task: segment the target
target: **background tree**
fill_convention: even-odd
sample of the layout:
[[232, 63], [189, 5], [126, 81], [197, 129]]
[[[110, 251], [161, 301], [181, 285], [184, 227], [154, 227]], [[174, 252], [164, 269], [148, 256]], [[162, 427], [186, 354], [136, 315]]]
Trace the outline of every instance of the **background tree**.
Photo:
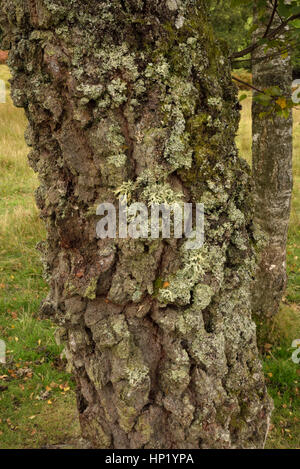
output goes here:
[[[205, 1], [115, 0], [31, 1], [3, 0], [0, 9], [4, 47], [10, 49], [9, 63], [12, 73], [12, 95], [16, 105], [24, 107], [29, 121], [27, 141], [33, 147], [28, 159], [42, 181], [36, 198], [48, 232], [44, 253], [51, 290], [42, 311], [55, 319], [62, 329], [78, 386], [78, 408], [83, 435], [97, 448], [259, 448], [264, 445], [270, 414], [270, 407], [256, 345], [255, 327], [251, 319], [250, 287], [255, 263], [248, 167], [238, 157], [234, 141], [239, 119], [236, 89], [232, 83], [229, 64], [217, 48], [207, 22]], [[126, 194], [132, 199], [148, 203], [181, 201], [206, 203], [206, 240], [203, 249], [185, 250], [185, 240], [117, 239], [97, 240], [95, 231], [97, 220], [95, 209], [99, 203], [108, 201], [118, 204], [117, 194]]]
[[[228, 12], [223, 14], [223, 30], [215, 17], [217, 11], [213, 12], [214, 23], [219, 36], [224, 39], [230, 26], [227, 19], [232, 5], [244, 13], [244, 23], [235, 22], [236, 29], [231, 30], [237, 40], [230, 40], [234, 45], [246, 28], [245, 38], [249, 45], [244, 46], [245, 41], [240, 39], [238, 49], [230, 55], [235, 66], [244, 65], [251, 66], [253, 77], [253, 96], [252, 119], [253, 137], [252, 148], [255, 207], [255, 220], [261, 228], [267, 241], [263, 250], [257, 274], [256, 284], [253, 289], [253, 310], [260, 323], [263, 317], [262, 338], [265, 339], [269, 325], [267, 319], [276, 314], [286, 287], [286, 245], [292, 193], [292, 105], [291, 99], [292, 83], [292, 63], [296, 69], [299, 58], [299, 22], [300, 2], [296, 0], [289, 2], [283, 0], [267, 1], [260, 0], [249, 2], [224, 2]], [[250, 21], [253, 9], [255, 10], [255, 21]], [[248, 36], [253, 31], [253, 42]], [[251, 52], [251, 60], [245, 59]], [[251, 28], [247, 27], [252, 23]]]
[[[281, 301], [286, 288], [286, 250], [293, 184], [292, 169], [293, 148], [292, 133], [293, 125], [292, 110], [287, 104], [291, 100], [292, 88], [292, 70], [291, 55], [289, 51], [280, 54], [280, 48], [286, 48], [284, 35], [278, 38], [284, 42], [273, 49], [268, 49], [267, 55], [271, 57], [266, 59], [265, 44], [252, 52], [252, 71], [254, 88], [265, 90], [270, 89], [272, 93], [263, 95], [255, 90], [252, 109], [252, 129], [253, 133], [252, 148], [255, 206], [255, 220], [262, 229], [266, 237], [266, 243], [261, 255], [261, 259], [256, 277], [256, 284], [253, 290], [253, 311], [259, 320], [264, 319], [264, 325], [261, 329], [262, 338], [268, 339], [270, 321], [278, 312]], [[282, 22], [278, 9], [278, 2], [274, 2], [263, 17], [256, 12], [256, 22], [260, 23], [253, 38], [263, 37], [268, 31], [280, 26]], [[277, 109], [270, 113], [265, 113], [265, 105], [270, 100], [273, 95]]]

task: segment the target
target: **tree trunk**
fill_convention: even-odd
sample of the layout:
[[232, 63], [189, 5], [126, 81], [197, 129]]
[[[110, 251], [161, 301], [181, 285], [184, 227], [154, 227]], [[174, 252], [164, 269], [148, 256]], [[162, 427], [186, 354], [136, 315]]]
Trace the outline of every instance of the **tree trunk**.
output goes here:
[[[239, 107], [228, 64], [214, 43], [202, 0], [123, 0], [74, 0], [71, 7], [67, 1], [31, 0], [22, 2], [4, 0], [1, 4], [1, 26], [4, 31], [4, 43], [11, 49], [9, 63], [13, 75], [12, 94], [16, 105], [24, 107], [30, 124], [26, 139], [33, 148], [29, 156], [30, 163], [39, 174], [41, 183], [36, 199], [49, 234], [44, 252], [51, 291], [42, 309], [61, 326], [77, 382], [78, 410], [84, 436], [97, 448], [259, 448], [264, 445], [271, 408], [257, 351], [255, 327], [251, 319], [250, 285], [255, 265], [248, 167], [238, 156], [234, 141], [239, 119]], [[95, 208], [102, 202], [118, 203], [117, 194], [126, 194], [134, 201], [162, 203], [178, 200], [205, 203], [206, 242], [202, 249], [184, 250], [186, 240], [108, 239], [97, 241]]]
[[8, 54], [7, 51], [4, 51], [0, 50], [0, 64], [6, 64], [7, 58], [8, 58]]
[[[288, 118], [281, 117], [275, 114], [269, 117], [261, 118], [260, 113], [266, 110], [257, 102], [253, 101], [252, 111], [253, 133], [252, 147], [253, 157], [253, 173], [255, 188], [255, 221], [260, 227], [266, 240], [259, 263], [253, 297], [253, 308], [254, 314], [263, 325], [260, 329], [263, 340], [267, 338], [270, 323], [278, 311], [286, 286], [286, 249], [291, 203], [293, 181], [292, 174], [292, 129], [293, 123], [291, 110]], [[282, 90], [287, 99], [291, 97], [292, 85], [292, 70], [291, 59], [289, 55], [285, 58], [280, 55], [272, 59], [260, 61], [266, 54], [264, 45], [254, 51], [252, 57], [253, 85], [259, 89], [277, 86]], [[262, 24], [257, 33], [262, 36], [267, 26]], [[280, 20], [276, 15], [273, 27], [279, 26]], [[268, 50], [267, 55], [272, 54], [272, 50]]]

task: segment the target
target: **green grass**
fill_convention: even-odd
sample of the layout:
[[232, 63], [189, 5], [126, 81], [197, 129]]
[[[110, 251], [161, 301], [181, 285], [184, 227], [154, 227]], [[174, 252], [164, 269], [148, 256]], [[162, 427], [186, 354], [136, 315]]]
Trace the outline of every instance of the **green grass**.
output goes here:
[[275, 408], [273, 413], [271, 429], [267, 443], [267, 448], [276, 449], [284, 449], [289, 448], [293, 449], [300, 448], [300, 396], [299, 389], [300, 379], [297, 371], [300, 368], [292, 362], [291, 358], [292, 350], [289, 345], [283, 343], [282, 345], [273, 347], [266, 356], [264, 363], [264, 368], [269, 392], [273, 399]]
[[[42, 275], [42, 267], [39, 255], [35, 247], [38, 242], [45, 238], [45, 232], [34, 202], [34, 191], [38, 185], [37, 178], [29, 166], [26, 157], [28, 150], [24, 140], [24, 132], [26, 121], [23, 111], [14, 107], [8, 95], [7, 104], [0, 104], [0, 338], [7, 343], [7, 366], [0, 365], [0, 448], [15, 448], [40, 447], [47, 444], [69, 441], [79, 433], [75, 407], [74, 384], [69, 374], [65, 372], [65, 365], [60, 358], [62, 350], [54, 340], [54, 326], [48, 321], [39, 319], [38, 314], [41, 301], [47, 294], [47, 287]], [[9, 75], [7, 67], [0, 66], [0, 79], [8, 79]]]
[[[46, 445], [68, 443], [78, 438], [79, 430], [76, 415], [74, 384], [70, 375], [66, 372], [60, 356], [62, 351], [54, 339], [55, 328], [49, 321], [41, 320], [38, 315], [40, 301], [47, 295], [47, 287], [42, 276], [42, 266], [35, 245], [46, 236], [35, 205], [33, 193], [38, 184], [36, 177], [28, 165], [26, 156], [28, 150], [23, 137], [26, 122], [23, 111], [15, 108], [8, 97], [7, 104], [0, 104], [0, 337], [6, 341], [8, 350], [6, 366], [0, 366], [0, 448], [38, 448]], [[280, 313], [274, 326], [274, 341], [266, 346], [264, 357], [264, 367], [269, 390], [275, 404], [271, 429], [267, 444], [267, 448], [300, 448], [300, 405], [299, 390], [300, 384], [299, 365], [292, 363], [291, 341], [300, 337], [300, 111], [295, 111], [294, 142], [294, 172], [295, 182], [288, 248], [289, 285]], [[243, 103], [242, 119], [237, 142], [242, 156], [251, 162], [251, 93]], [[0, 65], [0, 79], [8, 79], [9, 75], [6, 67]]]

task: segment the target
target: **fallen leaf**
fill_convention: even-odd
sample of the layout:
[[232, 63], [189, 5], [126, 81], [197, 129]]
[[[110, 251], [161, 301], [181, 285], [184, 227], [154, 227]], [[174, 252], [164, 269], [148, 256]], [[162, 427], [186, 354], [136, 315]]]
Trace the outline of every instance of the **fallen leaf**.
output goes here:
[[276, 102], [279, 106], [281, 109], [285, 109], [287, 107], [287, 103], [285, 98], [278, 98]]

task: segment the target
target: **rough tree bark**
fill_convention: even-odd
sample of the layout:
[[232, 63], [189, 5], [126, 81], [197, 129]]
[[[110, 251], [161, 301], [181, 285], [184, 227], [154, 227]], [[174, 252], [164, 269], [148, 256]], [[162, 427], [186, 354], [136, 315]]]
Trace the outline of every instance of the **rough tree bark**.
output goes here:
[[[255, 221], [261, 228], [267, 240], [261, 254], [261, 258], [258, 268], [255, 285], [253, 291], [253, 311], [259, 322], [263, 323], [261, 330], [262, 339], [268, 336], [268, 326], [278, 311], [286, 286], [287, 277], [286, 272], [286, 249], [293, 183], [292, 168], [292, 155], [293, 151], [292, 134], [293, 121], [291, 110], [287, 119], [276, 114], [262, 119], [259, 115], [265, 109], [257, 102], [253, 101], [252, 112], [253, 134], [252, 146], [253, 158], [253, 174], [255, 189]], [[283, 91], [287, 99], [291, 97], [292, 85], [292, 68], [290, 54], [285, 57], [279, 56], [272, 59], [260, 61], [266, 54], [264, 45], [254, 51], [252, 55], [253, 61], [253, 85], [259, 89], [277, 86]], [[257, 33], [262, 36], [267, 26], [262, 24]], [[273, 27], [280, 25], [280, 20], [276, 14]], [[268, 54], [273, 53], [269, 49]]]
[[[205, 2], [192, 0], [102, 0], [33, 0], [27, 1], [3, 0], [1, 4], [1, 26], [4, 31], [4, 43], [10, 50], [9, 64], [12, 72], [12, 95], [16, 105], [24, 107], [30, 124], [27, 133], [27, 143], [33, 147], [28, 159], [42, 181], [36, 199], [48, 231], [47, 242], [43, 249], [51, 290], [42, 310], [59, 323], [64, 332], [77, 383], [78, 408], [83, 434], [97, 448], [258, 448], [263, 446], [270, 416], [270, 404], [257, 351], [255, 327], [251, 319], [250, 285], [255, 263], [249, 190], [249, 169], [238, 157], [234, 141], [239, 119], [239, 107], [228, 64], [214, 43], [205, 13]], [[97, 240], [95, 207], [101, 202], [117, 202], [116, 193], [126, 193], [134, 200], [158, 202], [180, 200], [206, 203], [206, 241], [203, 249], [184, 251], [184, 240]]]

